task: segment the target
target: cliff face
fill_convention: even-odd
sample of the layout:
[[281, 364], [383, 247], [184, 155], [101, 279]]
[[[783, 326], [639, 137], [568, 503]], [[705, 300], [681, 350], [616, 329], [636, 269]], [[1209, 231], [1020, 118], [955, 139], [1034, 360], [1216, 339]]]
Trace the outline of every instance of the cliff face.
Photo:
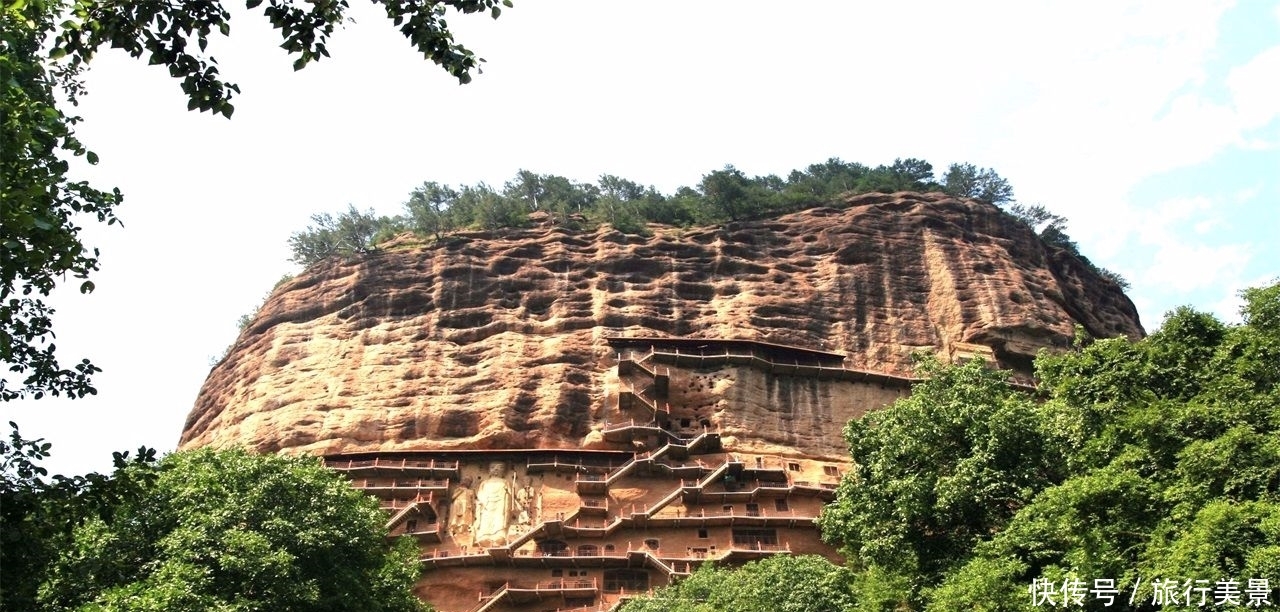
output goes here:
[[[435, 449], [608, 448], [599, 431], [617, 400], [616, 354], [603, 339], [608, 336], [672, 336], [766, 341], [846, 354], [846, 367], [907, 376], [910, 352], [928, 348], [949, 357], [983, 355], [1026, 375], [1037, 349], [1068, 346], [1078, 323], [1094, 336], [1142, 335], [1135, 308], [1115, 285], [1096, 276], [1071, 255], [1043, 246], [1032, 232], [990, 206], [936, 194], [855, 195], [841, 208], [817, 208], [768, 220], [686, 230], [655, 227], [652, 237], [627, 236], [605, 229], [580, 233], [545, 223], [529, 229], [497, 233], [470, 232], [439, 244], [387, 250], [351, 261], [319, 264], [276, 290], [203, 386], [182, 434], [180, 447], [245, 445], [261, 450], [318, 453]], [[794, 453], [839, 454], [838, 426], [833, 441], [785, 430], [791, 416], [773, 416], [777, 424], [756, 428], [737, 414], [741, 437], [757, 428], [760, 448], [770, 452], [795, 444]], [[770, 407], [769, 392], [806, 397], [804, 389], [780, 391], [763, 381], [721, 381], [708, 401]]]

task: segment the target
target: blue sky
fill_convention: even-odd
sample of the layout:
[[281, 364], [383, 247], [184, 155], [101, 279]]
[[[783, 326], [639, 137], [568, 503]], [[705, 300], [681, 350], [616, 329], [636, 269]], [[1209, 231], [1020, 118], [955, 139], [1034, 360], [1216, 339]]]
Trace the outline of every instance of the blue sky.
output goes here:
[[100, 394], [87, 400], [25, 402], [4, 406], [5, 416], [55, 444], [51, 469], [68, 473], [107, 469], [112, 451], [147, 445], [170, 451], [213, 359], [235, 338], [237, 317], [251, 310], [280, 276], [292, 271], [285, 240], [314, 214], [355, 205], [394, 215], [410, 190], [423, 181], [501, 184], [521, 168], [590, 182], [607, 171], [669, 192], [729, 163], [750, 174], [782, 173], [833, 157], [875, 165], [901, 157], [927, 158], [939, 170], [958, 160], [994, 168], [1011, 181], [1020, 200], [1044, 205], [1069, 219], [1069, 231], [1089, 258], [1128, 277], [1145, 326], [1153, 331], [1165, 311], [1185, 303], [1234, 319], [1238, 289], [1280, 277], [1280, 5], [1276, 1], [779, 3], [742, 0], [709, 2], [564, 0], [552, 3], [520, 1], [497, 21], [480, 16], [450, 18], [459, 39], [489, 61], [473, 83], [464, 87], [414, 53], [384, 17], [357, 0], [351, 24], [328, 45], [334, 57], [295, 74], [264, 18], [233, 9], [232, 38], [210, 44], [225, 76], [243, 87], [232, 121], [188, 112], [177, 83], [162, 70], [110, 50], [99, 55], [88, 76], [79, 134], [103, 162], [77, 170], [82, 178], [125, 192], [124, 228], [86, 227], [86, 240], [103, 251], [94, 295], [56, 295], [58, 344], [64, 359], [91, 358], [106, 370], [96, 379]]

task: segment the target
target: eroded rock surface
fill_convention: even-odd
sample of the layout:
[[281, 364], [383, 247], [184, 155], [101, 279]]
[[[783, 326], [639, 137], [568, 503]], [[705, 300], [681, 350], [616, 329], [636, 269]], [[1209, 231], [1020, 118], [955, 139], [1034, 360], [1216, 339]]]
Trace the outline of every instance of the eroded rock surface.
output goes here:
[[[584, 233], [551, 225], [494, 233], [468, 232], [439, 244], [393, 246], [374, 255], [317, 265], [277, 289], [207, 380], [184, 427], [180, 447], [245, 445], [261, 450], [317, 453], [434, 449], [608, 448], [599, 433], [616, 403], [616, 355], [603, 338], [610, 336], [668, 336], [749, 339], [844, 353], [847, 367], [907, 376], [911, 352], [926, 348], [950, 357], [984, 354], [1028, 376], [1031, 360], [1041, 347], [1067, 347], [1078, 323], [1094, 336], [1142, 335], [1135, 307], [1116, 285], [1097, 276], [1073, 256], [1042, 244], [1029, 230], [991, 206], [937, 194], [900, 193], [853, 196], [840, 208], [812, 209], [772, 219], [692, 229], [652, 226], [652, 237], [627, 236], [605, 228]], [[824, 408], [822, 398], [798, 388], [807, 421], [788, 433], [783, 423], [746, 425], [740, 412], [717, 423], [758, 439], [741, 442], [758, 452], [827, 456], [843, 452], [837, 436], [811, 436]], [[784, 393], [755, 378], [735, 388], [725, 381], [707, 401], [773, 407], [766, 394]]]

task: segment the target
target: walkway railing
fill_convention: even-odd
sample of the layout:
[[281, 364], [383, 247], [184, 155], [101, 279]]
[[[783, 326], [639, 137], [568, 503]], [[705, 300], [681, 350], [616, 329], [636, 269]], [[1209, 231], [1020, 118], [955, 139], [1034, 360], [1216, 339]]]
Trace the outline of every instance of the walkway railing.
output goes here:
[[332, 460], [326, 461], [326, 466], [335, 470], [344, 471], [366, 469], [414, 469], [448, 471], [456, 472], [458, 468], [458, 461], [429, 459], [421, 460], [403, 458], [399, 459], [378, 457], [373, 459], [357, 460]]
[[478, 596], [479, 603], [470, 612], [484, 612], [493, 608], [504, 598], [514, 594], [532, 594], [540, 596], [544, 594], [568, 594], [572, 592], [595, 595], [600, 590], [596, 579], [589, 580], [555, 580], [537, 583], [531, 586], [519, 586], [513, 585], [509, 582], [498, 588], [488, 593], [480, 592]]
[[412, 480], [398, 479], [351, 479], [351, 485], [365, 491], [400, 490], [448, 490], [450, 479], [416, 479]]

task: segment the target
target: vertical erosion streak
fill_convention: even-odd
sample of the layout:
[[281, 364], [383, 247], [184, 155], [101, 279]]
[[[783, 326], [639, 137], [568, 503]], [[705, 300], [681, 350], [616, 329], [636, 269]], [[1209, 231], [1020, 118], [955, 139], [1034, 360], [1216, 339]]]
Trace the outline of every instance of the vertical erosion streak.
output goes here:
[[948, 259], [945, 248], [934, 235], [930, 229], [926, 228], [923, 235], [925, 272], [929, 284], [927, 312], [940, 348], [940, 355], [949, 358], [952, 353], [952, 342], [962, 339], [964, 328], [962, 305], [955, 276], [952, 269], [952, 262]]
[[782, 435], [778, 443], [793, 447], [798, 446], [799, 435], [797, 429], [800, 424], [796, 422], [800, 417], [797, 410], [797, 405], [792, 387], [795, 383], [795, 379], [791, 377], [780, 377], [766, 372], [764, 375], [766, 383], [768, 402], [775, 407], [774, 415], [778, 432]]

